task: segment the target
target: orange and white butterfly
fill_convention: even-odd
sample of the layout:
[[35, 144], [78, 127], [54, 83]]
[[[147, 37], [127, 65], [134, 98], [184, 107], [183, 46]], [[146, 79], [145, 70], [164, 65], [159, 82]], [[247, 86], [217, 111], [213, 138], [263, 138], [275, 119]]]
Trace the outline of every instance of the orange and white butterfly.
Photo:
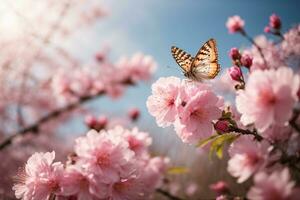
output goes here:
[[181, 68], [183, 70], [184, 76], [192, 80], [199, 81], [201, 82], [202, 80], [207, 79], [212, 79], [216, 77], [220, 70], [220, 66], [218, 63], [218, 54], [216, 45], [216, 41], [214, 39], [210, 39], [201, 47], [195, 57], [192, 57], [192, 56], [181, 49], [177, 47], [173, 46], [171, 48], [171, 52], [173, 56], [177, 63]]

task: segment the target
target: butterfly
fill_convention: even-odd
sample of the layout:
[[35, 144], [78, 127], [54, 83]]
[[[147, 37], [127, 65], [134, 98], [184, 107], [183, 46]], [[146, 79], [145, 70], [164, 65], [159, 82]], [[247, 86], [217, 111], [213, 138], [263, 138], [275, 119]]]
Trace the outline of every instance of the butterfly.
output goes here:
[[200, 82], [205, 79], [212, 79], [216, 77], [220, 70], [220, 66], [218, 63], [218, 54], [216, 45], [216, 41], [213, 39], [209, 39], [199, 50], [195, 57], [192, 57], [192, 56], [181, 49], [172, 45], [171, 50], [172, 55], [177, 63], [181, 68], [183, 70], [184, 76], [192, 80], [198, 81]]

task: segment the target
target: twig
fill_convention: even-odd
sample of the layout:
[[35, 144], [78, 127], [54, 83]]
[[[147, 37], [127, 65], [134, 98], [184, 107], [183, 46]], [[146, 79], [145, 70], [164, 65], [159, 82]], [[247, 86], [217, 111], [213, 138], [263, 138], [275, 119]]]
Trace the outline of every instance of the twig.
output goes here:
[[181, 198], [173, 195], [166, 191], [159, 188], [155, 190], [157, 191], [155, 192], [157, 192], [167, 197], [172, 200], [185, 200]]
[[251, 44], [252, 43], [257, 49], [261, 57], [262, 58], [265, 65], [266, 66], [267, 66], [267, 62], [262, 51], [261, 47], [257, 45], [257, 43], [243, 30], [239, 32], [242, 34], [247, 40], [248, 38], [248, 42], [249, 40]]
[[[71, 111], [78, 107], [82, 104], [89, 101], [97, 98], [105, 94], [104, 90], [99, 92], [93, 95], [88, 95], [80, 97], [77, 102], [71, 103], [69, 104], [64, 107], [56, 109], [49, 113], [45, 116], [41, 118], [33, 124], [29, 126], [22, 129], [16, 133], [11, 135], [4, 140], [4, 141], [0, 143], [0, 151], [4, 149], [6, 147], [11, 144], [14, 138], [21, 135], [25, 135], [32, 132], [34, 133], [38, 133], [40, 126], [51, 120], [52, 120], [62, 115], [63, 113]], [[128, 80], [122, 82], [122, 84], [129, 85], [135, 85], [132, 81], [128, 79]]]
[[300, 112], [300, 110], [298, 109], [294, 109], [292, 117], [290, 121], [289, 122], [290, 126], [295, 129], [299, 134], [300, 132], [300, 128], [297, 124], [296, 122], [299, 116]]
[[230, 131], [233, 131], [238, 132], [244, 135], [253, 135], [255, 138], [256, 139], [259, 141], [262, 141], [264, 138], [255, 131], [251, 131], [246, 129], [242, 129], [234, 126], [231, 126], [230, 129]]

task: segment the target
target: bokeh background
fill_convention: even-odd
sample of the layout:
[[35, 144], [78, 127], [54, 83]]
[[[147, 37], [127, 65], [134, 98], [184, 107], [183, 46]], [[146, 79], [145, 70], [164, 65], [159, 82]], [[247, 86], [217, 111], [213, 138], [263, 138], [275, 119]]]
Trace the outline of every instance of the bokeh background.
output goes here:
[[[172, 128], [158, 128], [153, 117], [149, 115], [145, 103], [151, 92], [151, 82], [163, 76], [173, 76], [182, 77], [182, 73], [170, 54], [170, 46], [175, 45], [185, 50], [193, 55], [197, 52], [201, 45], [210, 38], [215, 38], [217, 42], [219, 51], [219, 61], [223, 71], [232, 64], [228, 56], [228, 52], [231, 47], [245, 47], [251, 44], [239, 35], [229, 35], [225, 25], [228, 17], [236, 14], [241, 16], [246, 22], [245, 28], [251, 37], [262, 34], [264, 27], [268, 24], [269, 16], [273, 13], [279, 14], [283, 22], [283, 32], [300, 21], [300, 0], [257, 0], [253, 1], [237, 0], [148, 0], [102, 0], [101, 4], [108, 13], [104, 20], [97, 21], [87, 28], [79, 27], [72, 36], [65, 39], [56, 41], [82, 62], [87, 62], [102, 48], [109, 48], [112, 61], [123, 55], [131, 55], [136, 52], [142, 52], [153, 56], [158, 66], [157, 70], [152, 80], [128, 89], [122, 99], [113, 100], [107, 97], [88, 103], [85, 107], [90, 108], [95, 115], [103, 114], [111, 118], [121, 118], [126, 116], [129, 108], [136, 107], [140, 109], [142, 117], [134, 124], [142, 130], [148, 131], [154, 138], [153, 153], [170, 155], [174, 165], [188, 167], [195, 172], [192, 178], [189, 174], [173, 177], [179, 184], [185, 180], [199, 183], [199, 193], [205, 198], [211, 198], [212, 194], [208, 190], [208, 185], [219, 179], [233, 180], [226, 174], [226, 161], [215, 160], [211, 161], [196, 148], [181, 143]], [[23, 14], [30, 12], [30, 7], [19, 6], [17, 0], [1, 0], [0, 9], [0, 28], [1, 36], [9, 37], [12, 33], [20, 28], [30, 29], [30, 25], [21, 19]], [[71, 143], [75, 137], [84, 134], [87, 129], [83, 122], [83, 117], [77, 117], [69, 121], [66, 126], [61, 127], [61, 138]], [[244, 191], [239, 187], [240, 192]]]

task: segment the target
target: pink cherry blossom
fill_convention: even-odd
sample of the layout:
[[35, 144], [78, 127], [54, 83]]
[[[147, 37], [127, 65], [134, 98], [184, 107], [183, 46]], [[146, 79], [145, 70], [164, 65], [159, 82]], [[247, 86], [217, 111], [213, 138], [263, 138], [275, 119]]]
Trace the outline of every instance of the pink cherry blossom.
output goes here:
[[198, 90], [194, 96], [190, 96], [188, 100], [182, 95], [184, 100], [181, 101], [186, 103], [179, 105], [179, 116], [175, 124], [175, 128], [177, 133], [183, 142], [193, 143], [208, 136], [212, 133], [213, 129], [212, 120], [218, 119], [221, 115], [221, 111], [218, 105], [220, 99], [210, 90]]
[[261, 135], [265, 138], [270, 140], [271, 141], [281, 141], [281, 142], [285, 141], [291, 136], [292, 132], [291, 127], [287, 126], [282, 126], [274, 125], [270, 127], [263, 132], [261, 132]]
[[231, 33], [235, 33], [239, 31], [243, 30], [245, 22], [239, 17], [241, 16], [236, 15], [235, 16], [229, 17], [227, 21], [226, 26], [230, 34]]
[[97, 199], [97, 195], [99, 198], [108, 196], [107, 193], [108, 189], [107, 185], [100, 182], [97, 182], [93, 175], [89, 174], [83, 170], [80, 166], [76, 165], [68, 165], [66, 171], [63, 181], [61, 183], [61, 190], [62, 190], [61, 194], [64, 196], [76, 196], [78, 200], [93, 200]]
[[141, 53], [135, 53], [131, 58], [123, 57], [116, 63], [116, 67], [118, 71], [122, 71], [122, 75], [126, 77], [130, 77], [130, 79], [134, 82], [141, 80], [149, 80], [151, 76], [154, 72], [156, 69], [156, 64], [152, 57], [146, 55], [146, 56]]
[[[122, 138], [118, 133], [124, 131], [119, 127], [115, 127], [117, 128], [108, 132], [104, 131], [104, 130], [99, 133], [94, 130], [89, 131], [86, 136], [82, 137], [76, 139], [75, 152], [78, 156], [79, 162], [92, 173], [96, 175], [100, 182], [108, 183], [119, 180], [120, 175], [129, 173], [127, 171], [133, 172], [134, 152], [129, 149], [129, 145], [127, 141]], [[110, 134], [110, 132], [118, 132], [115, 134]]]
[[168, 126], [176, 120], [177, 114], [175, 102], [177, 98], [181, 81], [180, 80], [179, 78], [174, 77], [170, 77], [164, 78], [165, 77], [158, 79], [152, 86], [152, 95], [148, 97], [146, 104], [147, 104], [148, 111], [149, 111], [151, 115], [155, 117], [158, 125], [162, 127], [164, 127]]
[[124, 136], [127, 140], [129, 144], [129, 149], [133, 151], [133, 153], [134, 151], [136, 156], [148, 156], [148, 148], [152, 143], [152, 139], [149, 135], [148, 133], [139, 131], [136, 127], [131, 130], [125, 131]]
[[64, 169], [63, 164], [59, 162], [53, 162], [55, 157], [55, 152], [48, 152], [46, 153], [36, 153], [31, 156], [28, 160], [25, 166], [25, 173], [19, 176], [20, 182], [13, 186], [13, 190], [15, 190], [15, 194], [18, 199], [29, 200], [35, 199], [44, 200], [48, 200], [51, 194], [60, 194], [60, 183], [63, 177]]
[[226, 69], [224, 72], [219, 75], [219, 76], [212, 80], [212, 86], [217, 93], [221, 93], [223, 95], [229, 95], [235, 93], [235, 92], [234, 86], [236, 85], [236, 81], [232, 80], [232, 79], [228, 73]]
[[[284, 39], [281, 44], [281, 47], [283, 51], [284, 56], [290, 58], [288, 57], [292, 57], [292, 60], [296, 59], [298, 62], [297, 68], [298, 67], [299, 67], [300, 46], [300, 38], [299, 34], [300, 32], [300, 25], [297, 25], [284, 34]], [[296, 61], [295, 63], [297, 63]]]
[[275, 171], [270, 174], [268, 174], [265, 172], [260, 172], [255, 175], [254, 180], [254, 185], [250, 190], [247, 195], [247, 199], [248, 198], [252, 200], [288, 200], [292, 193], [293, 188], [295, 184], [291, 179], [289, 172], [290, 171], [286, 168], [280, 171]]
[[238, 140], [233, 143], [230, 148], [229, 151], [231, 157], [228, 163], [228, 167], [227, 169], [230, 174], [235, 177], [239, 179], [236, 182], [241, 183], [247, 180], [252, 174], [256, 172], [260, 169], [265, 165], [267, 161], [268, 149], [268, 144], [265, 142], [260, 143], [255, 141], [252, 136], [240, 136]]
[[117, 200], [133, 200], [131, 199], [138, 200], [148, 199], [148, 194], [145, 194], [145, 192], [143, 192], [149, 188], [144, 187], [144, 185], [139, 179], [133, 178], [124, 178], [126, 179], [122, 179], [117, 182], [112, 184], [110, 187], [110, 195], [109, 193], [110, 199]]
[[267, 70], [265, 71], [257, 70], [251, 73], [247, 82], [245, 90], [239, 91], [236, 100], [237, 110], [242, 114], [241, 118], [241, 122], [245, 125], [255, 123], [256, 128], [260, 131], [265, 131], [267, 128], [276, 123], [279, 126], [281, 126], [288, 122], [292, 115], [292, 110], [294, 105], [298, 100], [297, 93], [299, 86], [299, 76], [293, 74], [293, 71], [289, 68], [283, 67], [276, 70]]
[[258, 50], [253, 44], [251, 48], [245, 50], [244, 53], [247, 54], [253, 58], [253, 61], [250, 70], [251, 72], [256, 70], [259, 69], [263, 70], [268, 69], [276, 69], [284, 65], [285, 65], [284, 58], [284, 57], [280, 51], [280, 48], [271, 41], [266, 38], [265, 36], [261, 35], [257, 36], [254, 40], [256, 44], [258, 44], [261, 49], [265, 59], [267, 62], [267, 66], [265, 63]]

